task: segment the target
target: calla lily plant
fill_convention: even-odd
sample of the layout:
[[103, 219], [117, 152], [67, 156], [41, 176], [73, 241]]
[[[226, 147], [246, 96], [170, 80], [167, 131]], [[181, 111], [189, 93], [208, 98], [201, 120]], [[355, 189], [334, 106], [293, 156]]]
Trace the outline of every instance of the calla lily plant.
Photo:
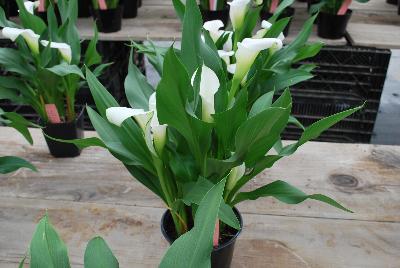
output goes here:
[[[61, 122], [71, 122], [76, 119], [75, 104], [75, 95], [84, 82], [84, 65], [90, 67], [101, 63], [101, 56], [96, 52], [97, 34], [95, 29], [95, 37], [90, 42], [85, 54], [81, 56], [81, 41], [76, 27], [77, 13], [77, 0], [59, 0], [56, 7], [50, 3], [47, 9], [48, 25], [39, 17], [34, 15], [32, 10], [37, 3], [18, 0], [20, 25], [7, 20], [4, 16], [4, 11], [0, 9], [0, 24], [2, 28], [2, 35], [15, 43], [15, 48], [0, 48], [0, 66], [7, 72], [7, 76], [0, 77], [0, 99], [8, 99], [14, 102], [31, 105], [45, 123], [49, 121], [45, 106], [49, 104], [56, 107]], [[55, 7], [59, 10], [62, 21], [59, 26], [54, 11]], [[94, 72], [98, 74], [106, 65], [99, 65]]]
[[[149, 46], [132, 44], [148, 55], [161, 76], [161, 80], [156, 88], [152, 87], [138, 69], [131, 62], [125, 84], [126, 95], [131, 107], [121, 107], [90, 71], [86, 71], [86, 77], [98, 110], [87, 107], [89, 117], [100, 138], [70, 141], [81, 147], [97, 145], [106, 148], [123, 163], [133, 176], [163, 200], [172, 215], [178, 236], [188, 231], [202, 197], [215, 185], [224, 180], [223, 200], [218, 215], [221, 225], [221, 235], [228, 226], [239, 229], [239, 223], [232, 209], [238, 203], [263, 197], [272, 197], [289, 204], [296, 204], [308, 199], [314, 199], [344, 210], [349, 211], [331, 198], [318, 194], [309, 195], [282, 180], [274, 181], [260, 188], [244, 192], [243, 187], [265, 169], [270, 168], [279, 160], [294, 153], [301, 145], [319, 136], [322, 132], [341, 120], [359, 110], [361, 106], [327, 117], [305, 128], [291, 113], [292, 101], [289, 88], [295, 84], [310, 78], [313, 65], [298, 65], [299, 61], [318, 54], [322, 43], [307, 43], [316, 16], [310, 18], [294, 41], [284, 45], [282, 32], [290, 18], [276, 20], [284, 7], [278, 7], [274, 16], [257, 31], [256, 27], [261, 9], [250, 1], [238, 0], [231, 2], [231, 13], [232, 31], [221, 30], [223, 25], [220, 21], [208, 22], [203, 25], [199, 8], [194, 0], [186, 0], [186, 6], [174, 5], [183, 24], [181, 49], [171, 48], [167, 49], [156, 47], [152, 42]], [[286, 145], [282, 144], [280, 136], [288, 124], [295, 124], [304, 131], [299, 140]]]

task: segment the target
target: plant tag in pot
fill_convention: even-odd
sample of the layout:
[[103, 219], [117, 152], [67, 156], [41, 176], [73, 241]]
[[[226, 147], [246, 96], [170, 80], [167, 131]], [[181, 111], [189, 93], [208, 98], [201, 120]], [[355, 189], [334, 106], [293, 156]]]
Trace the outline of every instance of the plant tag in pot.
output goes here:
[[350, 6], [351, 2], [351, 0], [345, 0], [338, 11], [337, 15], [345, 15], [347, 11], [349, 6]]
[[105, 1], [106, 0], [98, 0], [99, 8], [102, 10], [107, 10], [107, 5]]
[[59, 114], [55, 105], [56, 104], [45, 104], [45, 107], [46, 113], [50, 122], [54, 124], [59, 123], [61, 123], [61, 120]]

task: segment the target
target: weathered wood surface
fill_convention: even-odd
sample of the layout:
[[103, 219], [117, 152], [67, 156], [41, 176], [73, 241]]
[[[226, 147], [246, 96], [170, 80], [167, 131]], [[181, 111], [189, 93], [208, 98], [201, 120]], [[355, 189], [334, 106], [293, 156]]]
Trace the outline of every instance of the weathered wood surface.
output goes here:
[[[276, 179], [282, 179], [292, 183], [308, 193], [321, 193], [328, 194], [356, 212], [350, 215], [317, 202], [308, 201], [296, 206], [283, 205], [272, 199], [262, 199], [245, 203], [239, 206], [244, 218], [245, 228], [237, 244], [233, 267], [400, 267], [400, 147], [325, 143], [308, 143], [294, 155], [281, 161], [271, 169], [264, 172], [254, 180], [248, 188], [253, 188]], [[32, 236], [35, 224], [46, 209], [68, 246], [73, 265], [77, 267], [82, 266], [84, 249], [88, 240], [95, 235], [102, 235], [107, 240], [119, 259], [122, 267], [155, 267], [168, 246], [159, 230], [159, 222], [165, 207], [153, 194], [133, 179], [120, 163], [101, 148], [86, 149], [80, 157], [71, 159], [57, 159], [50, 157], [40, 131], [32, 129], [35, 145], [30, 147], [12, 128], [0, 127], [0, 155], [15, 155], [26, 158], [39, 168], [38, 174], [24, 169], [8, 175], [0, 175], [0, 267], [15, 267], [25, 252]], [[88, 137], [95, 132], [86, 132]]]

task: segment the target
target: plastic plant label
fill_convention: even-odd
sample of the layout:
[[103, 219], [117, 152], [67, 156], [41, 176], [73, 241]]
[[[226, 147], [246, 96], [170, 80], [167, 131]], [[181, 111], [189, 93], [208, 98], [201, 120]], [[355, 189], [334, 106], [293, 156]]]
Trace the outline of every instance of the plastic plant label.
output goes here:
[[45, 12], [46, 8], [45, 7], [45, 0], [39, 0], [38, 11], [41, 12]]
[[214, 232], [213, 239], [213, 245], [215, 248], [218, 247], [219, 243], [219, 232], [220, 234], [219, 222], [218, 217], [217, 219]]
[[269, 9], [270, 13], [274, 13], [279, 3], [279, 0], [272, 0], [271, 2], [270, 11]]
[[106, 0], [98, 0], [99, 8], [102, 10], [107, 10], [107, 5], [105, 1]]
[[52, 123], [61, 123], [61, 120], [59, 114], [55, 105], [56, 104], [45, 104], [45, 108], [47, 116], [48, 116], [48, 120]]
[[345, 15], [351, 3], [351, 0], [344, 0], [344, 1], [339, 9], [337, 13], [337, 15]]

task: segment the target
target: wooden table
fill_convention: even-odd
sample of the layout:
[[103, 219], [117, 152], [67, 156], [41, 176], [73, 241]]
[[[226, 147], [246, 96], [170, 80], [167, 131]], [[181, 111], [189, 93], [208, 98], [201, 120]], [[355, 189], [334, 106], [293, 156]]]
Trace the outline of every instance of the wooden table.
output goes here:
[[[261, 199], [238, 206], [243, 215], [245, 228], [237, 243], [232, 267], [283, 267], [287, 268], [318, 267], [369, 268], [400, 267], [400, 147], [350, 144], [319, 143], [313, 142], [304, 146], [294, 155], [280, 161], [277, 165], [258, 176], [248, 188], [253, 188], [277, 179], [285, 180], [309, 193], [322, 193], [332, 196], [353, 210], [354, 214], [346, 213], [315, 201], [307, 201], [299, 205], [290, 206], [282, 204], [273, 199]], [[16, 155], [28, 159], [40, 169], [37, 174], [24, 169], [8, 175], [0, 175], [0, 267], [15, 267], [26, 251], [33, 233], [35, 224], [47, 209], [51, 219], [68, 246], [73, 267], [82, 267], [84, 249], [88, 240], [96, 235], [103, 235], [118, 258], [122, 267], [156, 267], [168, 245], [160, 233], [160, 218], [165, 208], [158, 198], [132, 178], [120, 163], [106, 151], [100, 148], [86, 149], [80, 157], [71, 159], [55, 159], [49, 155], [41, 134], [38, 130], [32, 130], [35, 146], [29, 146], [12, 128], [0, 127], [0, 155]], [[85, 136], [92, 136], [95, 132], [87, 132]]]

